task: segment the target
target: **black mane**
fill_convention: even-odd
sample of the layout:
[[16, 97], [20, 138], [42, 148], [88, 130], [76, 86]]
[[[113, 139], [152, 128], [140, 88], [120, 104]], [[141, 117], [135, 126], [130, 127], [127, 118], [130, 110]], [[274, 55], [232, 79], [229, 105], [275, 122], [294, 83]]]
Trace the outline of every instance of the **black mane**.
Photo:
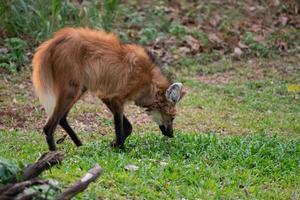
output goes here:
[[154, 52], [153, 52], [148, 49], [144, 48], [151, 61], [158, 67], [159, 67], [162, 74], [172, 83], [173, 81], [172, 82], [173, 77], [171, 73], [167, 71], [165, 67], [164, 67], [162, 63], [157, 57]]
[[156, 55], [153, 53], [155, 52], [153, 52], [148, 49], [144, 48], [145, 51], [149, 57], [152, 62], [157, 66], [161, 68], [162, 68], [162, 64], [160, 60], [158, 60]]
[[[174, 77], [171, 73], [166, 70], [163, 64], [160, 59], [158, 59], [156, 54], [152, 51], [146, 48], [144, 48], [145, 51], [149, 58], [152, 63], [154, 63], [155, 66], [159, 67], [160, 70], [163, 75], [172, 83], [173, 83], [173, 79]], [[130, 42], [122, 42], [123, 45], [132, 45], [130, 44], [136, 45], [136, 43]]]

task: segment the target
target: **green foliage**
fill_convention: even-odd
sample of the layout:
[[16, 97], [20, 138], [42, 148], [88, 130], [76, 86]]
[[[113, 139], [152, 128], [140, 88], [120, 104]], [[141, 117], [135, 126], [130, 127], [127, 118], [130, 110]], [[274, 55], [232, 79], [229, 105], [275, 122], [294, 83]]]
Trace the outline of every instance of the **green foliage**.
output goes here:
[[199, 56], [196, 58], [190, 56], [186, 56], [184, 57], [179, 61], [177, 69], [184, 73], [191, 74], [197, 73], [204, 74], [211, 74], [222, 71], [225, 71], [225, 69], [228, 69], [226, 63], [223, 67], [216, 67], [213, 63], [218, 61], [222, 59], [222, 55], [218, 52], [214, 51], [210, 53], [203, 53]]
[[45, 38], [49, 36], [55, 29], [58, 23], [59, 13], [62, 7], [62, 1], [55, 0], [53, 1], [35, 1], [31, 0], [27, 1], [19, 0], [14, 0], [12, 1], [3, 1], [1, 7], [5, 6], [6, 7], [5, 11], [2, 15], [1, 25], [7, 30], [9, 34], [21, 37], [25, 34], [29, 36], [32, 36], [34, 40], [40, 41]]
[[123, 9], [123, 15], [127, 14], [126, 15], [127, 19], [128, 18], [126, 22], [128, 23], [126, 25], [129, 27], [139, 27], [144, 25], [145, 21], [145, 17], [139, 13], [134, 11], [135, 10], [125, 7]]
[[193, 36], [199, 40], [200, 42], [201, 40], [201, 44], [204, 44], [202, 45], [207, 46], [209, 43], [208, 35], [204, 32], [202, 31], [196, 30], [198, 29], [193, 29], [192, 32]]
[[221, 60], [223, 57], [221, 53], [217, 51], [214, 51], [210, 53], [202, 53], [197, 59], [197, 63], [200, 65], [207, 65], [214, 62]]
[[164, 11], [165, 10], [163, 10], [156, 7], [152, 9], [150, 7], [146, 12], [147, 18], [144, 19], [147, 20], [146, 23], [144, 23], [147, 27], [151, 27], [157, 30], [158, 34], [163, 35], [167, 34], [171, 25], [171, 23]]
[[23, 194], [28, 195], [35, 193], [37, 193], [39, 198], [39, 199], [43, 199], [52, 200], [56, 199], [55, 197], [59, 194], [59, 190], [61, 190], [62, 189], [58, 186], [58, 182], [50, 179], [49, 181], [51, 185], [38, 185], [28, 188], [24, 190]]
[[119, 0], [104, 0], [103, 3], [104, 10], [104, 14], [102, 14], [102, 26], [105, 30], [110, 31], [111, 31], [113, 27], [113, 23], [117, 13], [117, 9]]
[[[215, 55], [215, 58], [212, 54], [208, 54], [210, 55], [206, 57], [203, 56], [203, 61], [201, 62], [207, 62], [207, 64], [204, 64], [200, 65], [197, 71], [200, 74], [205, 75], [212, 74], [223, 73], [232, 69], [233, 69], [232, 64], [230, 61], [231, 60], [221, 60], [218, 62], [213, 62], [212, 61], [214, 58], [215, 60], [216, 61], [219, 59], [221, 59], [221, 55], [220, 57], [217, 57], [218, 55]], [[206, 59], [208, 60], [205, 60]], [[208, 64], [209, 63], [211, 64]]]
[[285, 48], [287, 48], [282, 50], [289, 50], [296, 51], [296, 53], [299, 52], [300, 52], [299, 48], [297, 52], [297, 48], [298, 47], [300, 46], [300, 30], [295, 28], [291, 28], [284, 31], [280, 31], [273, 33], [270, 37], [268, 43], [269, 41], [270, 46], [271, 46], [274, 48], [278, 48], [278, 45], [286, 45], [281, 47]]
[[[19, 166], [15, 165], [8, 161], [0, 157], [0, 186], [6, 185], [7, 184], [11, 182], [13, 178], [22, 179], [22, 177], [20, 177], [22, 170], [20, 169], [25, 167], [22, 163], [19, 163]], [[47, 197], [47, 199], [56, 199], [53, 197], [57, 196], [57, 193], [60, 188], [57, 181], [51, 180], [50, 179], [51, 186], [49, 185], [41, 185], [35, 186], [25, 189], [23, 194], [27, 194], [38, 193], [41, 198], [43, 198]]]
[[117, 31], [123, 41], [130, 42], [139, 43], [143, 45], [148, 45], [152, 43], [157, 39], [161, 39], [166, 37], [169, 31], [170, 26], [170, 22], [165, 14], [165, 12], [157, 7], [150, 7], [138, 13], [137, 10], [134, 6], [132, 7], [126, 5], [122, 5], [119, 10], [118, 21], [121, 22], [118, 26], [123, 28]]
[[268, 47], [265, 45], [256, 41], [254, 38], [253, 34], [250, 32], [246, 32], [243, 37], [242, 39], [245, 43], [250, 49], [252, 54], [253, 54], [258, 57], [274, 57], [275, 55], [274, 50], [272, 48]]
[[67, 26], [83, 26], [102, 27], [107, 30], [111, 29], [114, 18], [115, 18], [118, 1], [116, 0], [109, 0], [103, 1], [103, 10], [100, 12], [101, 5], [100, 1], [96, 0], [84, 2], [81, 6], [74, 2], [72, 3], [67, 1], [55, 0], [11, 0], [13, 1], [5, 0], [0, 2], [0, 10], [2, 10], [1, 17], [0, 26], [4, 28], [10, 35], [22, 38], [25, 36], [30, 37], [36, 42], [40, 42], [50, 37], [52, 33], [60, 28]]
[[8, 38], [4, 40], [4, 49], [8, 52], [1, 54], [0, 55], [0, 68], [5, 68], [11, 72], [17, 72], [24, 63], [25, 59], [25, 51], [27, 47], [27, 43], [23, 40], [19, 38]]
[[140, 43], [146, 45], [144, 44], [148, 44], [154, 41], [157, 36], [157, 32], [155, 28], [145, 28], [141, 30], [140, 35]]
[[16, 177], [16, 176], [20, 170], [20, 168], [6, 160], [0, 157], [0, 186], [3, 185], [4, 185], [10, 182], [12, 178]]
[[172, 23], [170, 26], [169, 32], [170, 34], [178, 37], [183, 35], [187, 33], [186, 27], [178, 23]]

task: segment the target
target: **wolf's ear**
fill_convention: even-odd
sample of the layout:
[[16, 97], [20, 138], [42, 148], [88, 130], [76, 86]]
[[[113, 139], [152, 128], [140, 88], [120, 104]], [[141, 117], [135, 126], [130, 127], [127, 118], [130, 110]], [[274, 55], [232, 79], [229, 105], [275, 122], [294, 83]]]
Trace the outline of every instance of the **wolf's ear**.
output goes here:
[[182, 97], [186, 94], [186, 91], [183, 90], [183, 84], [179, 82], [177, 82], [172, 84], [171, 84], [167, 90], [166, 91], [166, 99], [171, 102], [175, 104], [175, 103], [179, 102]]

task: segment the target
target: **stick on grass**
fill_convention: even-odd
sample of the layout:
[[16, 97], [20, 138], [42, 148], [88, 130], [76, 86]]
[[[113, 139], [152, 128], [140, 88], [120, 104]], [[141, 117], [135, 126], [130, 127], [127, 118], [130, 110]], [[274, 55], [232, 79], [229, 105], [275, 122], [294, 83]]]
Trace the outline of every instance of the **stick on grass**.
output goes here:
[[67, 188], [69, 189], [67, 189], [56, 198], [56, 200], [66, 200], [70, 199], [76, 195], [77, 194], [85, 190], [91, 182], [95, 181], [101, 174], [103, 170], [102, 169], [97, 163], [93, 168], [88, 171], [81, 179], [72, 185]]

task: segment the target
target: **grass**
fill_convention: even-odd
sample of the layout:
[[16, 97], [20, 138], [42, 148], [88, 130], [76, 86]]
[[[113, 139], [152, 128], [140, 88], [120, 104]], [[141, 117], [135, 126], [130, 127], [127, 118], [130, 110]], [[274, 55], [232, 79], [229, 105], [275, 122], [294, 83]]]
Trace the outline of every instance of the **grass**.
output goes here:
[[8, 35], [23, 38], [30, 40], [35, 45], [50, 37], [52, 33], [63, 27], [70, 26], [76, 27], [81, 26], [102, 28], [108, 31], [112, 29], [117, 10], [118, 0], [107, 0], [101, 1], [95, 0], [86, 2], [81, 5], [75, 2], [71, 3], [66, 1], [54, 0], [50, 1], [40, 0], [37, 1], [31, 0], [26, 1], [22, 0], [15, 0], [11, 1], [5, 0], [0, 3], [0, 11], [2, 11], [0, 15], [1, 20], [0, 24]]
[[23, 65], [26, 57], [25, 56], [25, 50], [27, 45], [26, 42], [18, 38], [9, 38], [5, 39], [5, 49], [9, 52], [4, 53], [0, 55], [0, 68], [4, 68], [13, 73], [19, 71], [21, 66]]
[[[273, 93], [269, 91], [263, 91], [270, 94], [257, 94], [253, 92], [247, 94], [243, 93], [249, 88], [243, 87], [239, 87], [227, 86], [229, 87], [211, 88], [210, 89], [219, 91], [221, 94], [214, 94], [210, 96], [202, 95], [208, 91], [202, 92], [202, 94], [194, 94], [191, 101], [185, 102], [190, 111], [195, 110], [192, 107], [198, 107], [200, 115], [195, 115], [194, 112], [186, 113], [185, 118], [193, 118], [192, 122], [199, 121], [199, 127], [205, 130], [213, 130], [218, 133], [229, 134], [235, 133], [238, 134], [245, 134], [261, 132], [262, 133], [276, 133], [284, 135], [295, 135], [299, 130], [299, 107], [296, 100], [294, 103], [289, 104], [290, 102], [286, 99], [274, 98], [270, 97]], [[240, 92], [241, 96], [233, 100], [229, 95], [235, 95], [229, 89], [236, 89], [235, 94]], [[224, 89], [227, 94], [222, 94], [221, 89]], [[195, 102], [201, 95], [201, 100], [196, 102]], [[288, 98], [293, 99], [292, 95]], [[190, 105], [194, 103], [194, 106]]]
[[[67, 153], [66, 158], [61, 166], [43, 175], [48, 178], [53, 178], [65, 184], [69, 183], [80, 177], [95, 163], [99, 163], [105, 170], [104, 174], [84, 193], [77, 199], [96, 199], [96, 197], [112, 199], [130, 199], [134, 198], [147, 199], [169, 198], [174, 199], [192, 199], [196, 198], [213, 199], [230, 199], [234, 198], [243, 199], [271, 199], [298, 199], [300, 195], [299, 185], [300, 181], [300, 140], [286, 139], [276, 136], [261, 135], [220, 137], [212, 134], [186, 133], [177, 132], [175, 139], [166, 139], [156, 133], [146, 133], [142, 135], [134, 135], [127, 142], [127, 152], [120, 152], [113, 150], [109, 147], [110, 136], [95, 136], [95, 134], [88, 135], [80, 132], [85, 141], [85, 145], [78, 149], [68, 142], [61, 146]], [[13, 132], [4, 132], [1, 137], [0, 150], [1, 155], [15, 161], [31, 162], [38, 157], [39, 152], [46, 150], [46, 145], [39, 142], [43, 137], [35, 133]], [[138, 166], [138, 170], [128, 172], [125, 168], [129, 163]], [[14, 144], [18, 142], [18, 147]]]
[[[112, 117], [98, 99], [88, 99], [78, 102], [70, 114], [70, 122], [84, 142], [84, 146], [77, 148], [68, 140], [58, 147], [67, 154], [62, 165], [43, 174], [47, 178], [57, 179], [64, 187], [77, 179], [96, 163], [100, 164], [105, 170], [102, 176], [84, 193], [76, 199], [94, 199], [98, 198], [117, 199], [183, 199], [195, 199], [296, 199], [300, 198], [299, 182], [300, 178], [300, 141], [299, 137], [300, 125], [300, 107], [297, 93], [288, 93], [287, 85], [300, 82], [299, 78], [298, 61], [296, 57], [275, 60], [257, 59], [248, 64], [244, 62], [234, 62], [226, 59], [205, 67], [206, 73], [192, 76], [181, 74], [181, 79], [190, 92], [178, 106], [178, 115], [175, 122], [176, 137], [172, 139], [163, 138], [154, 124], [148, 121], [140, 121], [143, 111], [131, 106], [127, 108], [127, 114], [134, 125], [133, 135], [127, 140], [125, 153], [111, 149], [109, 143], [113, 138]], [[4, 112], [4, 117], [0, 119], [3, 124], [0, 141], [0, 156], [15, 162], [31, 163], [47, 150], [44, 136], [40, 134], [44, 113], [37, 108], [31, 85], [27, 82], [30, 75], [25, 73], [21, 76], [13, 75], [0, 77], [2, 81], [7, 80], [6, 84], [1, 84], [1, 91], [3, 95], [0, 99], [2, 109], [16, 110], [13, 116]], [[139, 167], [137, 171], [129, 171], [124, 168], [130, 163]], [[219, 82], [217, 74], [224, 77], [230, 72], [230, 79]], [[60, 138], [63, 132], [59, 129], [56, 134], [56, 139]]]

